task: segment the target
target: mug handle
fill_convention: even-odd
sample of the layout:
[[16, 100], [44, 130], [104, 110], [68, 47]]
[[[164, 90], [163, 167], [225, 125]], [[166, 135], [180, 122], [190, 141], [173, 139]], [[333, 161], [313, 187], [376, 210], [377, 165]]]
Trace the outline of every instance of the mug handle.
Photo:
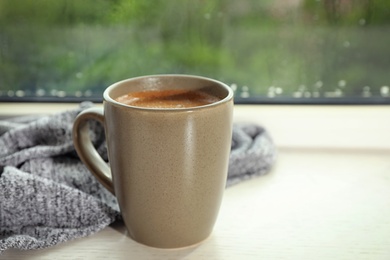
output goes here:
[[72, 132], [73, 136], [73, 142], [75, 149], [81, 160], [87, 167], [90, 171], [103, 186], [110, 192], [115, 195], [111, 172], [110, 168], [107, 163], [103, 160], [96, 150], [90, 139], [89, 132], [88, 120], [90, 119], [95, 120], [99, 122], [104, 126], [104, 115], [103, 108], [88, 108], [77, 115], [76, 119], [75, 119]]

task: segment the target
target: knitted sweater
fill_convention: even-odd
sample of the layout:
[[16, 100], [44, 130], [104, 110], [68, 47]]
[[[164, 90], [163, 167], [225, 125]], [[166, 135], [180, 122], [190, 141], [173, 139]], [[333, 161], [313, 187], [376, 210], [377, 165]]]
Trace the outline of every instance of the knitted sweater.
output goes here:
[[[55, 245], [62, 242], [92, 234], [121, 219], [119, 208], [115, 197], [100, 184], [80, 161], [74, 149], [72, 141], [72, 127], [76, 114], [93, 105], [86, 101], [77, 109], [43, 117], [21, 117], [0, 121], [0, 254], [8, 248], [27, 249], [39, 249]], [[227, 187], [247, 179], [267, 173], [276, 159], [276, 149], [268, 133], [260, 126], [252, 124], [234, 124], [232, 142], [227, 183]], [[103, 127], [96, 122], [91, 124], [91, 138], [99, 153], [104, 159], [108, 160]]]

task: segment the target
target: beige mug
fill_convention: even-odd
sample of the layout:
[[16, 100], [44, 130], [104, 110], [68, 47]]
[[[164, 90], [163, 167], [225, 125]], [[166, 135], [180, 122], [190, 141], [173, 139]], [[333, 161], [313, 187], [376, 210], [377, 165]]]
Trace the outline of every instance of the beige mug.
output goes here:
[[[80, 113], [75, 120], [73, 130], [73, 141], [78, 155], [94, 176], [112, 193], [116, 196], [124, 222], [131, 238], [140, 243], [159, 248], [178, 248], [196, 244], [207, 238], [211, 233], [217, 217], [226, 183], [232, 132], [233, 92], [228, 86], [221, 82], [208, 78], [186, 75], [155, 75], [128, 79], [113, 84], [104, 91], [103, 98], [104, 109], [90, 108]], [[167, 89], [182, 89], [203, 91], [219, 98], [219, 101], [201, 106], [185, 108], [149, 108], [126, 105], [115, 100], [119, 97], [130, 92]], [[102, 159], [90, 141], [88, 123], [91, 118], [104, 124], [108, 151], [109, 165]]]

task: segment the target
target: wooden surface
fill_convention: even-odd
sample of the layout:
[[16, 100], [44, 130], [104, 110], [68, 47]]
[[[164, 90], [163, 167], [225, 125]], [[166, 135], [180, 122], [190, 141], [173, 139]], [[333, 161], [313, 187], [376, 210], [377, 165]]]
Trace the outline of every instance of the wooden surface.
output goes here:
[[[288, 116], [284, 122], [281, 110], [276, 109], [273, 116], [253, 112], [252, 116], [241, 109], [236, 113], [237, 121], [260, 118], [260, 122], [266, 122], [279, 147], [277, 163], [270, 174], [231, 187], [226, 190], [219, 217], [211, 237], [196, 247], [174, 250], [161, 250], [140, 245], [130, 239], [122, 223], [117, 223], [93, 235], [66, 243], [47, 249], [35, 251], [7, 250], [0, 259], [166, 259], [323, 259], [386, 260], [390, 259], [390, 146], [386, 146], [390, 130], [388, 118], [378, 118], [390, 114], [387, 107], [376, 113], [366, 112], [371, 121], [375, 120], [378, 136], [369, 135], [366, 131], [375, 130], [374, 126], [364, 124], [364, 114], [361, 118], [356, 114], [344, 119], [331, 117], [322, 120], [339, 121], [339, 131], [333, 125], [319, 133], [310, 131], [317, 139], [312, 136], [299, 140], [293, 133], [301, 134], [291, 118], [300, 117], [295, 114]], [[345, 127], [358, 132], [343, 136], [350, 142], [336, 143], [343, 138], [336, 135], [332, 140], [332, 135], [342, 132]], [[350, 138], [361, 138], [360, 144], [352, 143]], [[348, 123], [360, 127], [356, 130], [348, 128]], [[332, 143], [321, 140], [315, 141], [321, 136]], [[287, 139], [289, 132], [291, 141]], [[370, 144], [364, 147], [362, 143]], [[352, 112], [340, 111], [347, 114]], [[375, 113], [376, 119], [371, 118]], [[317, 124], [322, 121], [317, 119]]]

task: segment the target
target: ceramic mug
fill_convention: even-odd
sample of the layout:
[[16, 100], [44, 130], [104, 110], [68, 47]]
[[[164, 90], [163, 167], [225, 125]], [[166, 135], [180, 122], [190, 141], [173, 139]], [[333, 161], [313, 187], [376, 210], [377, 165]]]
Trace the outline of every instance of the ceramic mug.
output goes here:
[[[103, 96], [103, 108], [90, 108], [80, 113], [75, 120], [73, 130], [73, 140], [78, 155], [94, 176], [112, 193], [116, 196], [124, 222], [131, 238], [140, 243], [159, 248], [177, 248], [196, 244], [207, 238], [211, 233], [218, 214], [226, 183], [232, 132], [233, 92], [228, 86], [221, 82], [204, 77], [185, 75], [154, 75], [128, 79], [114, 83], [105, 90]], [[128, 105], [115, 101], [118, 97], [131, 92], [171, 89], [199, 90], [218, 97], [218, 101], [201, 106], [185, 108], [147, 108]], [[91, 118], [104, 124], [108, 151], [109, 165], [102, 159], [90, 141], [88, 123]]]

